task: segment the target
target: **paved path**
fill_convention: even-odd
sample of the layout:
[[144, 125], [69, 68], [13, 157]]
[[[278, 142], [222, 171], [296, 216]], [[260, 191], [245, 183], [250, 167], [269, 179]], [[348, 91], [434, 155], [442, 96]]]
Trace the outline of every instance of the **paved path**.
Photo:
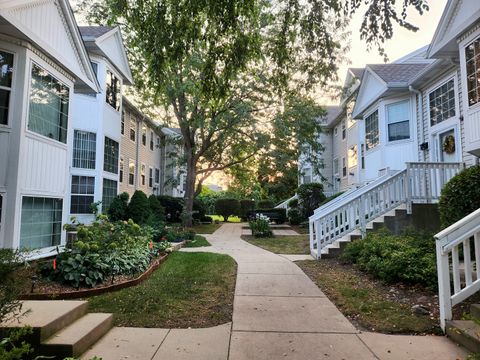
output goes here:
[[238, 262], [238, 270], [232, 323], [205, 329], [187, 329], [183, 330], [115, 328], [100, 341], [83, 357], [87, 359], [95, 354], [105, 359], [148, 359], [243, 360], [250, 359], [261, 360], [282, 359], [305, 360], [309, 359], [350, 360], [376, 359], [385, 360], [445, 360], [465, 359], [466, 353], [444, 337], [424, 336], [394, 336], [359, 332], [352, 325], [325, 296], [313, 282], [289, 259], [251, 245], [241, 239], [242, 229], [240, 224], [225, 224], [212, 235], [206, 235], [213, 247], [181, 249], [184, 251], [205, 251], [229, 254]]

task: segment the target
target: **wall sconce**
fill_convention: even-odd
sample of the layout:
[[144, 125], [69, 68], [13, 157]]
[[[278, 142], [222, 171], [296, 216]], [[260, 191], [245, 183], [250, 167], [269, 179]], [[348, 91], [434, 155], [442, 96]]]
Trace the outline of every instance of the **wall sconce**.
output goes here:
[[425, 143], [420, 144], [420, 149], [424, 151], [428, 150], [429, 149], [429, 145], [428, 142], [423, 142]]

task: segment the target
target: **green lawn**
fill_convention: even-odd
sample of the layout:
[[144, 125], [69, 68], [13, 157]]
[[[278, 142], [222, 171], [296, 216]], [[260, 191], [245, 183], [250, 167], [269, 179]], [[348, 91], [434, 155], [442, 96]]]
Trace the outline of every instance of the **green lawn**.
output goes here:
[[272, 238], [256, 238], [252, 236], [247, 235], [243, 235], [242, 238], [252, 244], [260, 247], [269, 251], [279, 254], [310, 254], [309, 243], [309, 237], [304, 235], [292, 236], [276, 236]]
[[[242, 219], [236, 216], [231, 216], [228, 218], [228, 222], [235, 223], [240, 223]], [[210, 217], [211, 217], [214, 221], [217, 220], [221, 222], [225, 221], [224, 220], [224, 218], [222, 216], [218, 215], [206, 215]]]
[[203, 247], [207, 246], [211, 246], [211, 244], [207, 241], [205, 237], [198, 235], [196, 235], [194, 240], [185, 243], [184, 247], [188, 248]]
[[208, 327], [226, 323], [232, 320], [233, 303], [236, 275], [236, 263], [232, 258], [226, 255], [207, 253], [191, 253], [173, 252], [153, 275], [139, 285], [114, 292], [93, 297], [88, 299], [90, 312], [100, 312], [115, 313], [115, 326], [170, 328]]
[[[416, 315], [411, 310], [411, 306], [416, 303], [417, 299], [425, 293], [409, 286], [404, 292], [401, 287], [395, 287], [396, 291], [392, 292], [393, 285], [386, 285], [379, 281], [372, 278], [349, 265], [345, 265], [334, 259], [323, 259], [319, 261], [300, 261], [296, 263], [318, 286], [339, 309], [343, 314], [349, 318], [361, 328], [382, 333], [406, 333], [410, 334], [439, 333], [438, 319], [433, 319], [427, 315]], [[433, 297], [434, 293], [426, 295]]]
[[217, 224], [213, 223], [211, 224], [200, 224], [192, 226], [190, 229], [194, 231], [198, 234], [213, 234], [217, 229], [221, 227], [221, 224]]

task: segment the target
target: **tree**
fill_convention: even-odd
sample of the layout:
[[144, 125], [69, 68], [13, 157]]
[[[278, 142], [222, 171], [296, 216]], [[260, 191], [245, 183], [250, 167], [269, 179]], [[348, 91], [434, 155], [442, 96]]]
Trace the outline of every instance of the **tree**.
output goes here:
[[305, 219], [311, 216], [314, 212], [319, 206], [326, 198], [323, 192], [323, 185], [319, 183], [311, 183], [307, 184], [303, 184], [298, 187], [297, 192], [299, 200], [299, 204], [301, 208], [303, 216]]
[[152, 194], [148, 198], [149, 205], [151, 216], [151, 220], [155, 223], [157, 223], [165, 220], [165, 210], [156, 196]]
[[[186, 225], [190, 225], [194, 197], [201, 191], [201, 185], [213, 172], [226, 169], [249, 160], [270, 144], [271, 121], [276, 118], [279, 123], [292, 106], [292, 99], [304, 99], [303, 104], [313, 103], [307, 96], [315, 86], [323, 86], [336, 77], [337, 63], [343, 54], [340, 42], [347, 16], [361, 9], [363, 2], [356, 0], [309, 1], [293, 0], [279, 0], [274, 2], [259, 0], [207, 0], [197, 1], [163, 0], [83, 0], [78, 8], [87, 9], [87, 18], [93, 22], [112, 25], [120, 24], [125, 37], [135, 81], [136, 88], [147, 108], [162, 106], [168, 116], [173, 117], [181, 130], [183, 152], [182, 161], [186, 168], [185, 211]], [[391, 38], [393, 22], [414, 30], [413, 26], [406, 21], [406, 10], [412, 7], [421, 13], [427, 8], [425, 0], [402, 0], [402, 10], [396, 9], [395, 0], [383, 1], [369, 0], [361, 33], [368, 43], [380, 46], [385, 40]], [[308, 135], [316, 140], [321, 129], [317, 123], [316, 130]]]
[[111, 221], [128, 220], [128, 207], [129, 195], [127, 192], [123, 192], [115, 197], [112, 201], [107, 211], [108, 216]]
[[224, 219], [225, 222], [227, 222], [229, 217], [234, 215], [238, 215], [240, 211], [240, 204], [238, 200], [236, 199], [228, 198], [224, 198], [222, 199], [218, 199], [215, 204], [215, 208], [216, 214], [221, 215]]
[[137, 190], [132, 197], [129, 204], [128, 209], [128, 217], [138, 224], [145, 224], [151, 214], [150, 205], [149, 201], [146, 195], [143, 191]]

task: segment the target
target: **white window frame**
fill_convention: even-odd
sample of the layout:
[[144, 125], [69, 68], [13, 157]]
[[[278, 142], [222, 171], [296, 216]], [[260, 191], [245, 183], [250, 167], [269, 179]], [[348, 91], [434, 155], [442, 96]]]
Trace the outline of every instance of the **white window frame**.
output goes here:
[[343, 141], [345, 141], [347, 137], [347, 126], [345, 118], [344, 120], [342, 120], [341, 124], [342, 140]]
[[11, 118], [12, 100], [15, 96], [15, 84], [18, 65], [18, 56], [17, 52], [12, 50], [6, 49], [3, 46], [0, 50], [1, 51], [8, 53], [12, 55], [13, 55], [13, 62], [12, 83], [10, 87], [10, 88], [4, 86], [0, 86], [0, 89], [7, 90], [10, 92], [9, 102], [8, 103], [7, 124], [0, 124], [0, 129], [9, 129], [12, 127], [11, 124]]
[[343, 156], [342, 159], [341, 169], [342, 174], [342, 178], [346, 178], [348, 174], [348, 164], [347, 160], [345, 156]]
[[[135, 187], [136, 177], [136, 165], [135, 160], [131, 159], [129, 159], [128, 168], [128, 176], [127, 180], [128, 186]], [[130, 183], [130, 175], [132, 174], [130, 170], [132, 163], [133, 165], [133, 184]]]
[[[409, 142], [413, 141], [414, 137], [413, 120], [415, 116], [412, 110], [412, 105], [411, 107], [412, 102], [410, 98], [403, 98], [399, 99], [395, 99], [384, 103], [384, 107], [385, 127], [385, 144], [389, 145], [390, 144], [396, 144], [404, 142]], [[389, 140], [389, 130], [388, 107], [397, 104], [407, 102], [408, 104], [408, 113], [409, 117], [408, 121], [409, 129], [409, 137], [405, 139], [393, 140]], [[381, 119], [379, 114], [378, 120], [379, 132], [379, 143], [381, 142], [380, 133], [380, 123]]]
[[[338, 157], [334, 157], [332, 163], [332, 172], [334, 176], [335, 177], [339, 177], [340, 173], [340, 166], [339, 159]], [[335, 166], [335, 163], [337, 163], [337, 166]]]
[[[368, 154], [374, 151], [378, 150], [381, 143], [381, 134], [382, 136], [380, 129], [380, 108], [377, 106], [365, 114], [363, 118], [363, 126], [364, 132], [363, 137], [365, 150], [365, 154]], [[373, 147], [369, 149], [367, 149], [366, 138], [367, 133], [366, 128], [366, 120], [369, 116], [373, 114], [375, 112], [379, 113], [378, 114], [377, 126], [378, 128], [378, 143]]]
[[146, 167], [145, 163], [141, 163], [140, 170], [140, 186], [146, 186], [147, 182], [146, 181]]
[[[425, 101], [427, 118], [426, 120], [428, 129], [432, 131], [436, 131], [445, 127], [451, 126], [453, 122], [458, 122], [460, 115], [459, 97], [458, 86], [458, 78], [456, 73], [451, 73], [444, 77], [439, 81], [434, 84], [427, 89]], [[432, 126], [431, 123], [431, 118], [429, 100], [430, 93], [431, 93], [440, 87], [448, 82], [453, 79], [454, 83], [455, 105], [455, 116], [445, 120]]]

